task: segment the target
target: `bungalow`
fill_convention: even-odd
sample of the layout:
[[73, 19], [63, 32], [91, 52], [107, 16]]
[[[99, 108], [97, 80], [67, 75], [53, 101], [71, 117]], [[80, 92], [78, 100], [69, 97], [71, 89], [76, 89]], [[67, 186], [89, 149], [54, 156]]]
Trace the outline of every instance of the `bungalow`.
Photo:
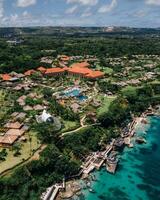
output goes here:
[[10, 145], [14, 145], [12, 144], [20, 137], [16, 135], [3, 135], [5, 136], [0, 136], [0, 146], [7, 147], [12, 146]]
[[10, 122], [4, 125], [5, 128], [14, 129], [20, 129], [21, 128], [23, 124], [22, 124], [18, 122]]
[[36, 71], [32, 69], [27, 71], [23, 74], [26, 76], [30, 76], [35, 73], [36, 73]]
[[13, 78], [8, 74], [1, 74], [0, 76], [3, 81], [9, 81]]
[[59, 57], [61, 61], [66, 62], [68, 62], [70, 59], [70, 57], [65, 55], [60, 55]]
[[25, 131], [22, 129], [9, 129], [6, 133], [5, 135], [10, 136], [18, 136], [19, 137], [23, 135]]
[[53, 60], [52, 58], [48, 57], [42, 57], [40, 61], [42, 63], [52, 64]]

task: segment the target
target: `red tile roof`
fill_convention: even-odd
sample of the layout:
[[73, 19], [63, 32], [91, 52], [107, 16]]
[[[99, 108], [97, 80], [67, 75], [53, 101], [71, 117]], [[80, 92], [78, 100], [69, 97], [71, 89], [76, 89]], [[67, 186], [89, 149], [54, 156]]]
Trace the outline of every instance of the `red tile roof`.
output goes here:
[[100, 71], [93, 71], [93, 70], [88, 74], [85, 76], [88, 78], [100, 78], [104, 76], [104, 73]]
[[83, 62], [79, 63], [75, 63], [70, 66], [72, 68], [77, 67], [82, 68], [86, 68], [90, 66], [90, 64], [86, 62]]
[[29, 76], [35, 73], [36, 71], [32, 69], [27, 71], [24, 73], [25, 76]]
[[6, 135], [13, 136], [13, 135], [16, 136], [22, 136], [24, 134], [25, 130], [19, 129], [9, 129], [6, 133]]
[[90, 66], [87, 62], [82, 62], [84, 63], [76, 63], [70, 66], [72, 67], [68, 69], [68, 72], [72, 74], [78, 74], [83, 76], [87, 78], [99, 78], [104, 76], [104, 73], [100, 71], [95, 71], [91, 69], [87, 68]]
[[0, 77], [1, 77], [3, 81], [8, 81], [12, 79], [12, 77], [8, 74], [4, 74], [0, 75]]
[[90, 73], [91, 71], [91, 70], [87, 68], [73, 67], [75, 68], [71, 68], [67, 71], [70, 73], [78, 74], [85, 75]]
[[42, 73], [45, 73], [47, 69], [42, 66], [41, 66], [36, 69]]
[[63, 61], [69, 61], [70, 59], [70, 57], [65, 55], [61, 55], [60, 59]]
[[10, 122], [12, 123], [8, 123], [4, 125], [5, 128], [16, 129], [20, 129], [21, 128], [23, 124], [22, 124], [18, 122]]
[[16, 135], [3, 135], [5, 136], [0, 136], [0, 144], [4, 145], [2, 144], [11, 145], [20, 137]]
[[65, 70], [62, 68], [50, 68], [46, 70], [45, 74], [56, 74], [63, 73]]

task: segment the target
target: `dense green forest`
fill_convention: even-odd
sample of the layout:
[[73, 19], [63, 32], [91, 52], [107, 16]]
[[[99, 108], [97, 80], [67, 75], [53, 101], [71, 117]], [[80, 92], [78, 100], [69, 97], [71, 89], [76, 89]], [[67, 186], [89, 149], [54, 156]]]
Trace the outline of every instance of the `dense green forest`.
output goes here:
[[[68, 36], [69, 37], [60, 36], [62, 37], [50, 36], [43, 36], [45, 35], [37, 36], [32, 35], [30, 36], [24, 36], [26, 35], [20, 37], [23, 39], [23, 43], [15, 46], [7, 44], [5, 39], [0, 39], [0, 73], [10, 72], [12, 71], [23, 72], [28, 69], [33, 69], [37, 67], [40, 63], [40, 58], [44, 56], [51, 56], [55, 59], [59, 54], [76, 55], [83, 55], [81, 56], [90, 55], [95, 55], [102, 60], [104, 58], [111, 57], [130, 56], [137, 54], [143, 54], [160, 55], [160, 39], [155, 37], [155, 38], [149, 37], [151, 38], [133, 37], [126, 38], [114, 37], [109, 38], [107, 37], [84, 37], [76, 38]], [[46, 52], [42, 50], [54, 50], [51, 52]]]

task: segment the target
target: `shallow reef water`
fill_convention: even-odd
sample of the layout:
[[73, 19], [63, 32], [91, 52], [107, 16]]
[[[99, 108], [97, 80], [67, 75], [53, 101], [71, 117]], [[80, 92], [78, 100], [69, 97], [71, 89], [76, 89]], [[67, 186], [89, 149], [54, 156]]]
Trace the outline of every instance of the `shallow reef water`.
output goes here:
[[[94, 191], [94, 194], [87, 189], [82, 190], [82, 194], [79, 198], [79, 200], [85, 199], [86, 200], [160, 200], [160, 117], [154, 117], [148, 117], [148, 124], [146, 125], [142, 124], [138, 126], [136, 130], [136, 134], [145, 137], [147, 141], [147, 144], [135, 144], [133, 149], [125, 148], [124, 152], [120, 156], [120, 161], [119, 166], [115, 175], [109, 174], [104, 167], [99, 171], [94, 171], [93, 173], [97, 180], [91, 182], [91, 187]], [[83, 182], [80, 183], [83, 184]]]

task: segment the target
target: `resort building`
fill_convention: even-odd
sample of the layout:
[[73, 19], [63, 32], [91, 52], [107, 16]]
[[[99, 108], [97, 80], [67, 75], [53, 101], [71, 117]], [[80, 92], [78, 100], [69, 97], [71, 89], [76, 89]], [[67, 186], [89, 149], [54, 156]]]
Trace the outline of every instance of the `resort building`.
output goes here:
[[5, 147], [9, 147], [14, 144], [14, 143], [18, 138], [18, 136], [16, 135], [9, 135], [5, 134], [4, 136], [0, 136], [0, 146]]
[[10, 81], [12, 77], [8, 74], [1, 74], [0, 76], [3, 81]]
[[[46, 68], [42, 66], [38, 67], [37, 70], [32, 69], [27, 71], [23, 74], [20, 74], [20, 77], [17, 73], [13, 75], [9, 74], [4, 74], [0, 75], [3, 81], [15, 81], [19, 79], [24, 77], [25, 76], [30, 76], [35, 73], [38, 72], [42, 72], [40, 73], [49, 76], [55, 76], [64, 74], [66, 71], [66, 75], [68, 72], [68, 75], [76, 76], [84, 78], [93, 79], [102, 78], [104, 75], [104, 73], [100, 71], [91, 69], [90, 68], [89, 69], [90, 65], [88, 62], [84, 62], [76, 63], [72, 64], [70, 67], [66, 66], [65, 61], [64, 63], [63, 61], [59, 63], [59, 67]], [[70, 58], [68, 57], [62, 56], [62, 58], [67, 60]], [[18, 89], [19, 91], [19, 88]]]
[[41, 72], [43, 75], [45, 73], [47, 69], [42, 66], [41, 66], [37, 68], [37, 71]]
[[18, 122], [11, 122], [10, 124], [10, 122], [4, 125], [5, 128], [16, 129], [20, 129], [21, 128], [23, 124], [22, 124]]
[[24, 73], [25, 76], [29, 76], [35, 73], [36, 71], [32, 69], [27, 71]]
[[75, 63], [70, 66], [72, 68], [89, 68], [90, 66], [91, 65], [87, 62], [81, 62], [79, 63]]
[[8, 81], [13, 82], [19, 80], [19, 77], [13, 76], [15, 75], [7, 74], [1, 74], [0, 77], [2, 80], [3, 81]]
[[15, 141], [16, 141], [24, 135], [25, 131], [27, 131], [26, 127], [24, 126], [23, 128], [23, 124], [22, 124], [18, 122], [10, 122], [4, 125], [5, 130], [4, 128], [5, 131], [2, 135], [1, 133], [0, 140], [0, 146], [5, 147], [9, 147], [13, 145]]
[[90, 64], [86, 62], [82, 62], [80, 63], [76, 63], [72, 64], [68, 70], [68, 73], [72, 75], [80, 76], [81, 77], [92, 79], [102, 78], [104, 75], [104, 73], [100, 71], [97, 71], [90, 69], [89, 70]]
[[50, 68], [46, 70], [44, 74], [48, 76], [52, 76], [64, 74], [63, 73], [66, 71], [62, 68]]

